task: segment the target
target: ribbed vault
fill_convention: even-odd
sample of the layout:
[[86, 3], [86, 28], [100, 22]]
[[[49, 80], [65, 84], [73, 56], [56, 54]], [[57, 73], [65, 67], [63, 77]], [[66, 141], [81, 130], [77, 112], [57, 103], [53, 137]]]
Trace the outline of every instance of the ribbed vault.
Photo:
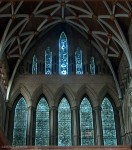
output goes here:
[[127, 34], [132, 16], [132, 1], [126, 0], [63, 0], [17, 0], [7, 1], [9, 0], [4, 0], [0, 2], [0, 24], [1, 28], [0, 33], [0, 58], [2, 58], [3, 54], [6, 54], [8, 61], [13, 67], [12, 68], [10, 80], [8, 88], [8, 94], [17, 69], [21, 61], [24, 57], [28, 51], [29, 47], [33, 41], [37, 39], [40, 34], [45, 32], [56, 25], [60, 23], [66, 23], [70, 25], [83, 35], [86, 39], [87, 38], [102, 56], [105, 60], [111, 71], [118, 91], [119, 97], [121, 97], [120, 89], [118, 83], [117, 78], [115, 74], [115, 70], [114, 66], [118, 66], [123, 52], [125, 54], [129, 64], [131, 70], [132, 68], [132, 57], [130, 51]]

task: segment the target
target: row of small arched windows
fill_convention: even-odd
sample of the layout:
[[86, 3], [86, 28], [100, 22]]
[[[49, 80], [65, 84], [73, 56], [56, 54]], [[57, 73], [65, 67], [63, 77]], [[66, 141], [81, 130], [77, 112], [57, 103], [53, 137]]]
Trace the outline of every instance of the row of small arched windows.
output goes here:
[[[81, 145], [94, 145], [95, 141], [94, 127], [93, 118], [92, 107], [87, 97], [84, 97], [81, 102], [79, 111], [80, 117], [80, 123], [79, 127], [80, 133], [80, 140]], [[58, 146], [70, 146], [72, 145], [71, 130], [72, 132], [71, 115], [71, 111], [70, 106], [66, 97], [63, 97], [60, 102], [58, 108]], [[45, 98], [43, 96], [39, 101], [36, 110], [36, 118], [35, 141], [35, 145], [48, 146], [49, 144], [49, 114], [49, 107], [47, 102]], [[21, 97], [18, 102], [15, 108], [14, 121], [13, 136], [13, 140], [12, 145], [26, 145], [26, 141], [27, 121], [27, 107], [25, 99]], [[103, 137], [104, 145], [116, 145], [117, 143], [116, 132], [114, 114], [113, 108], [111, 104], [111, 103], [107, 97], [105, 97], [102, 103], [101, 108], [102, 108], [101, 115], [103, 133]]]
[[[59, 74], [62, 75], [67, 75], [69, 74], [68, 61], [68, 44], [66, 34], [63, 32], [62, 32], [59, 39], [59, 62], [58, 60], [59, 64]], [[78, 47], [75, 53], [75, 70], [77, 71], [75, 71], [77, 75], [82, 75], [84, 71], [83, 72], [82, 55], [82, 50]], [[50, 47], [46, 47], [48, 48], [45, 51], [45, 74], [50, 75], [52, 74], [52, 52]], [[37, 61], [38, 61], [36, 56], [34, 54], [32, 62], [32, 74], [37, 74], [38, 72], [38, 65]], [[90, 73], [91, 75], [95, 75], [95, 61], [93, 55], [90, 60], [90, 64], [89, 67]]]

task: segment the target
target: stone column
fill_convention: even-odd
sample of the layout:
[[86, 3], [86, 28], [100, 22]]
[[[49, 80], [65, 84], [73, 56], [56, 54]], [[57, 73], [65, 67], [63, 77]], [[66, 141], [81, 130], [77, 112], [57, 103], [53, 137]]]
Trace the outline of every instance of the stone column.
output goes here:
[[35, 107], [30, 106], [26, 109], [28, 109], [27, 124], [27, 145], [34, 145], [34, 142], [35, 138], [33, 133], [34, 131], [32, 130], [35, 130], [34, 125], [35, 119], [34, 114], [35, 116]]
[[72, 117], [72, 145], [75, 146], [80, 145], [80, 144], [79, 136], [80, 138], [79, 134], [79, 130], [80, 132], [79, 127], [80, 127], [79, 124], [79, 111], [78, 107], [72, 107], [71, 111]]
[[49, 145], [58, 145], [58, 130], [57, 126], [58, 116], [58, 109], [57, 108], [53, 106], [54, 107], [50, 107], [50, 136]]
[[123, 115], [122, 108], [120, 107], [118, 107], [119, 115], [120, 120], [120, 124], [121, 130], [120, 128], [121, 134], [120, 133], [121, 137], [121, 143], [124, 144], [126, 143], [125, 136], [125, 131], [124, 124]]
[[94, 107], [93, 109], [95, 116], [95, 144], [98, 145], [103, 145], [103, 133], [102, 128], [101, 115], [101, 107], [97, 106], [98, 107]]
[[10, 115], [11, 109], [12, 111], [11, 107], [7, 106], [6, 107], [6, 116], [5, 123], [5, 127], [4, 132], [6, 137], [8, 134], [9, 122], [12, 120], [8, 119], [11, 117], [9, 117]]

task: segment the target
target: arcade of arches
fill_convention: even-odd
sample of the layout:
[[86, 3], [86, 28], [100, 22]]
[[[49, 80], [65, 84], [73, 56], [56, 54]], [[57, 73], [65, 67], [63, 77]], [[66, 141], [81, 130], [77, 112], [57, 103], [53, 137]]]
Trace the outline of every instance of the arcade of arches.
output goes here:
[[[87, 28], [88, 21], [86, 23], [83, 17], [86, 12], [84, 7], [77, 2], [74, 4], [70, 1], [64, 0], [63, 3], [67, 3], [64, 9], [61, 3], [62, 11], [66, 12], [65, 21], [52, 24], [52, 19], [59, 19], [54, 14], [59, 5], [45, 2], [35, 2], [38, 3], [34, 10], [35, 15], [41, 18], [45, 16], [38, 15], [44, 11], [47, 16], [50, 11], [51, 18], [51, 22], [45, 27], [40, 22], [40, 26], [47, 29], [41, 32], [34, 33], [36, 37], [31, 42], [28, 38], [30, 44], [24, 47], [22, 44], [26, 42], [26, 35], [31, 33], [25, 30], [34, 29], [37, 24], [34, 19], [34, 25], [26, 27], [24, 32], [21, 33], [22, 37], [17, 36], [16, 40], [18, 43], [17, 48], [13, 47], [15, 44], [15, 29], [9, 30], [6, 27], [3, 37], [0, 31], [0, 58], [1, 56], [0, 66], [0, 133], [1, 140], [3, 137], [7, 140], [9, 145], [16, 146], [97, 146], [105, 145], [103, 146], [132, 145], [132, 65], [131, 53], [132, 51], [132, 24], [131, 17], [128, 17], [127, 25], [129, 28], [125, 34], [126, 27], [123, 28], [122, 20], [117, 23], [121, 23], [121, 27], [123, 36], [118, 37], [118, 28], [115, 35], [110, 34], [107, 43], [104, 42], [104, 33], [100, 31], [101, 35], [93, 35], [85, 32], [83, 27]], [[16, 1], [13, 6], [9, 1], [0, 3], [0, 18], [5, 24], [1, 17], [9, 14], [4, 12], [11, 5], [16, 12], [21, 13], [16, 17], [24, 17], [22, 4]], [[127, 3], [123, 6], [124, 2], [120, 3], [117, 6], [127, 12], [128, 8], [132, 10], [132, 3]], [[80, 16], [80, 23], [77, 23], [77, 27], [70, 19], [77, 13], [78, 14], [84, 12]], [[109, 31], [105, 26], [112, 30], [112, 24], [109, 26], [100, 19], [99, 21], [104, 31]], [[90, 6], [94, 8], [86, 0], [82, 1], [86, 8], [91, 12]], [[106, 0], [103, 5], [109, 10], [109, 2]], [[124, 43], [120, 44], [124, 35], [127, 44]], [[9, 34], [3, 43], [4, 34], [6, 38], [6, 30]], [[119, 12], [116, 17], [121, 16], [121, 9]], [[24, 2], [25, 8], [27, 12], [27, 6]], [[15, 28], [19, 28], [20, 23]], [[21, 30], [24, 30], [24, 24]], [[129, 52], [127, 55], [126, 48]], [[52, 8], [56, 8], [53, 12]], [[57, 16], [61, 12], [57, 12]], [[73, 16], [69, 16], [70, 12]], [[55, 3], [60, 3], [60, 0]], [[47, 4], [44, 7], [43, 3]], [[38, 19], [37, 22], [42, 21]], [[112, 35], [112, 41], [110, 38]], [[106, 50], [106, 53], [102, 53]], [[102, 16], [101, 14], [98, 18]], [[106, 44], [104, 49], [104, 44]]]

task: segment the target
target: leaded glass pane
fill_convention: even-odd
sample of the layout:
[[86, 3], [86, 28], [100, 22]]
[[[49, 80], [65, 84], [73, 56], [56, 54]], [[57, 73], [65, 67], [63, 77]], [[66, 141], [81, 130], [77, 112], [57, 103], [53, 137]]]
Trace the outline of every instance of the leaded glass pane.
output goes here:
[[59, 43], [59, 74], [62, 75], [67, 75], [68, 73], [68, 47], [67, 38], [64, 32], [62, 32], [60, 36]]
[[37, 58], [34, 54], [32, 62], [32, 74], [37, 74], [38, 67], [37, 66]]
[[45, 99], [43, 98], [41, 98], [37, 106], [36, 113], [36, 134], [35, 141], [35, 145], [42, 145], [46, 146], [49, 145], [49, 108], [47, 103]]
[[94, 145], [94, 135], [93, 122], [92, 109], [91, 105], [86, 97], [84, 98], [83, 99], [80, 106], [80, 123], [81, 139], [81, 145]]
[[26, 103], [23, 97], [18, 101], [18, 102], [15, 109], [14, 122], [13, 137], [13, 141], [12, 145], [20, 146], [25, 145], [26, 145], [26, 136], [27, 120], [27, 108]]
[[113, 108], [109, 100], [107, 100], [109, 99], [105, 97], [103, 101], [101, 106], [102, 108], [101, 114], [102, 120], [103, 133], [104, 145], [115, 145], [117, 144], [116, 135], [115, 123], [114, 116]]
[[63, 98], [60, 103], [59, 105], [58, 114], [58, 145], [61, 146], [70, 146], [72, 144], [71, 139], [71, 113], [69, 104], [67, 100], [65, 99], [67, 98]]
[[46, 51], [45, 52], [45, 74], [52, 74], [52, 53], [50, 47], [47, 47]]
[[93, 55], [90, 60], [90, 73], [91, 75], [95, 75], [95, 61]]
[[82, 61], [82, 50], [78, 47], [76, 52], [75, 53], [76, 69], [76, 74], [83, 74], [83, 70]]

